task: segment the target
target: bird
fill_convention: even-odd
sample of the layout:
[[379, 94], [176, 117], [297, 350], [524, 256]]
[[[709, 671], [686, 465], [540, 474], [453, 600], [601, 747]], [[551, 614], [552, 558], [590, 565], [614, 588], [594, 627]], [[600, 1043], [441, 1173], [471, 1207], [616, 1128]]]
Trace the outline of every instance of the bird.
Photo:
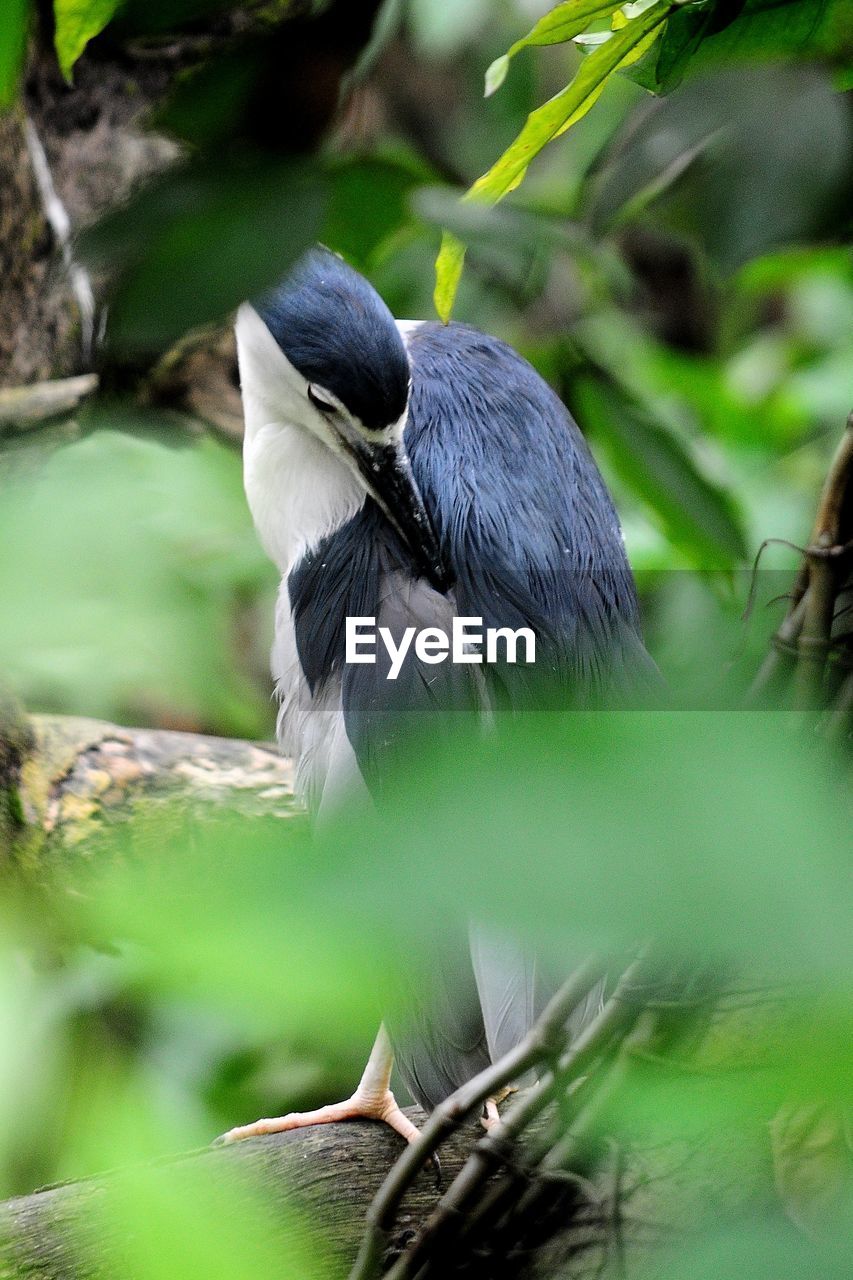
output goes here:
[[[615, 691], [654, 685], [657, 671], [641, 640], [636, 590], [615, 507], [580, 429], [551, 386], [509, 344], [465, 324], [396, 320], [369, 281], [332, 250], [315, 245], [280, 283], [237, 311], [236, 336], [244, 418], [244, 486], [261, 545], [280, 572], [271, 661], [278, 703], [277, 736], [280, 749], [295, 760], [297, 789], [318, 825], [359, 794], [378, 802], [399, 743], [398, 726], [416, 715], [464, 708], [485, 721], [499, 709], [522, 708], [558, 688], [568, 705], [586, 705]], [[555, 988], [522, 944], [473, 924], [445, 969], [439, 957], [425, 993], [413, 990], [405, 1027], [381, 1026], [360, 1083], [349, 1099], [310, 1111], [264, 1119], [229, 1130], [223, 1142], [355, 1117], [382, 1120], [411, 1143], [420, 1131], [399, 1106], [390, 1086], [394, 1060], [412, 1097], [428, 1111], [519, 1042]], [[390, 656], [377, 647], [374, 663], [347, 660], [347, 618], [371, 618], [399, 643], [407, 627], [448, 633], [457, 618], [477, 618], [496, 628], [528, 628], [537, 639], [534, 662], [428, 662], [410, 647], [392, 680]], [[601, 1007], [600, 983], [572, 1015], [576, 1031]], [[492, 1103], [485, 1122], [498, 1119]]]

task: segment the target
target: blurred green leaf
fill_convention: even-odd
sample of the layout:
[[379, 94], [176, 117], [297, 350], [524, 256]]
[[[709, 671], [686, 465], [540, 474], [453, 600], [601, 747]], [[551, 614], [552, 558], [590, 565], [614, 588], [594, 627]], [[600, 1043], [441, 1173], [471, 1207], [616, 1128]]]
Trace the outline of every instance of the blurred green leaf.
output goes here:
[[809, 1232], [819, 1231], [844, 1203], [849, 1203], [853, 1187], [853, 1150], [848, 1143], [845, 1107], [850, 1098], [848, 1093], [839, 1105], [815, 1104], [783, 1107], [773, 1120], [770, 1129], [776, 1185], [788, 1215], [794, 1223]]
[[183, 1277], [204, 1277], [209, 1280], [315, 1280], [335, 1274], [322, 1241], [306, 1217], [265, 1193], [258, 1183], [220, 1162], [175, 1162], [166, 1167], [140, 1167], [111, 1174], [95, 1205], [83, 1239], [77, 1241], [78, 1250], [86, 1260], [87, 1271], [106, 1280], [118, 1274], [137, 1280], [179, 1280]]
[[322, 233], [322, 240], [362, 270], [368, 269], [377, 250], [411, 220], [408, 199], [411, 191], [425, 176], [424, 171], [412, 163], [403, 163], [391, 159], [365, 157], [343, 160], [331, 165], [329, 170], [330, 192], [328, 210]]
[[70, 82], [73, 66], [89, 42], [107, 26], [121, 4], [121, 0], [55, 0], [54, 6], [55, 26], [55, 45], [60, 67], [65, 78]]
[[387, 990], [388, 934], [380, 925], [365, 933], [343, 892], [321, 905], [311, 891], [320, 873], [303, 817], [250, 819], [226, 812], [184, 813], [168, 806], [139, 813], [129, 828], [111, 836], [90, 875], [83, 875], [87, 893], [81, 913], [93, 936], [138, 947], [139, 979], [154, 990], [189, 999], [201, 1006], [223, 1011], [242, 1035], [321, 1037], [324, 1044], [346, 1045], [355, 1036], [368, 1044], [381, 1017], [381, 992]]
[[128, 355], [160, 351], [191, 328], [224, 317], [227, 312], [275, 281], [320, 234], [328, 202], [328, 180], [309, 162], [264, 159], [245, 156], [238, 160], [200, 161], [173, 172], [148, 187], [126, 207], [107, 217], [85, 237], [83, 248], [90, 261], [109, 268], [116, 279], [110, 312], [108, 340], [114, 348]]
[[815, 1241], [793, 1231], [782, 1218], [767, 1213], [766, 1218], [759, 1217], [751, 1223], [731, 1223], [701, 1235], [680, 1246], [662, 1251], [640, 1275], [657, 1280], [717, 1280], [741, 1277], [751, 1280], [800, 1280], [807, 1274], [811, 1280], [845, 1280], [850, 1270], [849, 1239], [844, 1237], [850, 1223], [842, 1221], [829, 1238]]
[[15, 99], [25, 54], [30, 9], [28, 0], [4, 0], [3, 20], [0, 24], [0, 111], [10, 106]]
[[731, 69], [683, 86], [675, 95], [652, 105], [632, 128], [617, 135], [587, 192], [587, 216], [598, 235], [625, 224], [675, 236], [690, 246], [700, 246], [718, 269], [726, 274], [769, 250], [793, 245], [822, 233], [834, 238], [844, 233], [851, 153], [848, 106], [813, 69], [754, 67], [748, 76]]
[[611, 15], [619, 6], [621, 0], [565, 0], [548, 12], [538, 21], [527, 35], [516, 41], [506, 53], [494, 61], [485, 72], [485, 92], [488, 97], [501, 86], [507, 76], [510, 60], [525, 47], [550, 45], [567, 42], [585, 30], [594, 19]]
[[[244, 736], [269, 734], [272, 718], [265, 681], [254, 688], [240, 659], [246, 642], [237, 645], [242, 610], [275, 575], [256, 542], [242, 489], [240, 460], [236, 452], [209, 439], [184, 449], [106, 429], [55, 453], [39, 467], [5, 482], [0, 507], [0, 593], [20, 606], [4, 610], [0, 624], [0, 668], [32, 709], [47, 707], [133, 723], [162, 722], [224, 731]], [[135, 425], [151, 432], [155, 419], [129, 420], [117, 411], [101, 412], [94, 422], [103, 428]], [[265, 666], [267, 620], [259, 623], [257, 663]], [[179, 424], [172, 422], [171, 439], [180, 442]]]
[[436, 279], [434, 295], [434, 303], [437, 314], [443, 323], [448, 323], [451, 317], [455, 298], [462, 273], [466, 251], [466, 244], [448, 230], [443, 230], [440, 249], [436, 261]]
[[151, 124], [153, 128], [200, 148], [209, 148], [218, 143], [227, 144], [242, 121], [263, 68], [262, 52], [257, 48], [251, 46], [221, 53], [216, 59], [204, 62], [179, 75], [167, 100], [152, 116]]
[[662, 39], [655, 72], [656, 86], [661, 92], [669, 92], [678, 85], [688, 68], [692, 73], [717, 65], [740, 61], [785, 58], [808, 60], [825, 57], [842, 61], [853, 52], [849, 0], [746, 0], [732, 18], [728, 12], [730, 6], [719, 3], [705, 10], [682, 6], [674, 12]]
[[742, 1156], [749, 1155], [763, 1176], [775, 1149], [785, 1168], [774, 1168], [776, 1188], [789, 1214], [795, 1194], [802, 1209], [808, 1202], [810, 1227], [829, 1224], [851, 1185], [853, 1158], [844, 1148], [843, 1117], [853, 1082], [848, 1046], [852, 1029], [849, 986], [830, 991], [828, 984], [762, 985], [760, 963], [744, 971], [741, 981], [733, 974], [704, 1032], [678, 1052], [678, 1015], [673, 1015], [668, 1047], [661, 1052], [639, 1050], [628, 1059], [626, 1087], [601, 1111], [595, 1126], [598, 1132], [618, 1135], [627, 1144], [693, 1147], [699, 1154], [703, 1141], [725, 1132], [737, 1132]]
[[840, 761], [798, 730], [803, 720], [786, 712], [632, 712], [526, 714], [499, 726], [486, 742], [423, 722], [398, 777], [389, 784], [379, 816], [348, 824], [327, 852], [329, 883], [346, 880], [354, 909], [377, 913], [387, 883], [419, 908], [404, 918], [407, 938], [438, 920], [484, 918], [549, 947], [556, 958], [568, 942], [609, 950], [649, 937], [683, 955], [730, 959], [747, 971], [836, 982], [847, 991], [853, 948], [848, 920], [853, 901], [846, 853], [849, 804]]

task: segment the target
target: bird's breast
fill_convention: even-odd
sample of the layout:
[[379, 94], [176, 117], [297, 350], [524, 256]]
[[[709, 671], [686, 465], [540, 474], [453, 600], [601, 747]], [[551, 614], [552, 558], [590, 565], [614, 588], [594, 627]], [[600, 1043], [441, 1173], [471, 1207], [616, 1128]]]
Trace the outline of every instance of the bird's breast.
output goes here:
[[316, 546], [322, 539], [352, 518], [365, 502], [365, 493], [355, 476], [328, 448], [302, 428], [286, 423], [268, 423], [247, 436], [244, 448], [244, 483], [248, 502], [260, 540], [266, 552], [285, 576], [307, 551]]

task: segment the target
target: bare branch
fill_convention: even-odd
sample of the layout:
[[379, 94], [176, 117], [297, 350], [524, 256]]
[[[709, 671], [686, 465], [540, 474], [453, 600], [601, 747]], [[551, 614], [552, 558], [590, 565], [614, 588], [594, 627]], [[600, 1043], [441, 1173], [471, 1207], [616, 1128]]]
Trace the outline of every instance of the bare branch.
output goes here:
[[33, 429], [44, 422], [70, 414], [85, 399], [94, 393], [98, 386], [98, 377], [94, 374], [85, 374], [80, 376], [42, 382], [28, 386], [0, 389], [0, 435], [22, 433]]

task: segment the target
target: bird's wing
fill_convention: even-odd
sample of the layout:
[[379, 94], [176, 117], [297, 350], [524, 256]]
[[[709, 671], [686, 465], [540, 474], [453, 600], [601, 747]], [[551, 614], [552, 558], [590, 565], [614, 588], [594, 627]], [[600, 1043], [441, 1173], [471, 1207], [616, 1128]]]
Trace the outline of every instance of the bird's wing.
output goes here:
[[565, 406], [533, 368], [505, 343], [464, 326], [423, 323], [405, 334], [413, 372], [406, 440], [415, 476], [455, 580], [459, 612], [483, 618], [485, 627], [530, 627], [537, 636], [535, 671], [520, 665], [488, 669], [493, 695], [511, 706], [528, 706], [533, 693], [584, 704], [657, 685], [656, 670], [639, 637], [636, 594], [615, 509], [587, 445]]
[[[342, 703], [347, 732], [363, 773], [374, 795], [382, 791], [383, 780], [405, 765], [405, 748], [413, 735], [449, 732], [464, 719], [479, 721], [486, 707], [486, 689], [481, 667], [446, 660], [439, 664], [421, 662], [411, 644], [394, 679], [389, 678], [392, 662], [384, 640], [377, 644], [375, 664], [346, 665], [342, 675]], [[376, 602], [377, 633], [381, 630], [392, 639], [395, 649], [403, 643], [406, 633], [436, 627], [449, 636], [456, 607], [454, 595], [441, 595], [425, 579], [414, 577], [385, 555], [385, 567], [380, 576]]]

